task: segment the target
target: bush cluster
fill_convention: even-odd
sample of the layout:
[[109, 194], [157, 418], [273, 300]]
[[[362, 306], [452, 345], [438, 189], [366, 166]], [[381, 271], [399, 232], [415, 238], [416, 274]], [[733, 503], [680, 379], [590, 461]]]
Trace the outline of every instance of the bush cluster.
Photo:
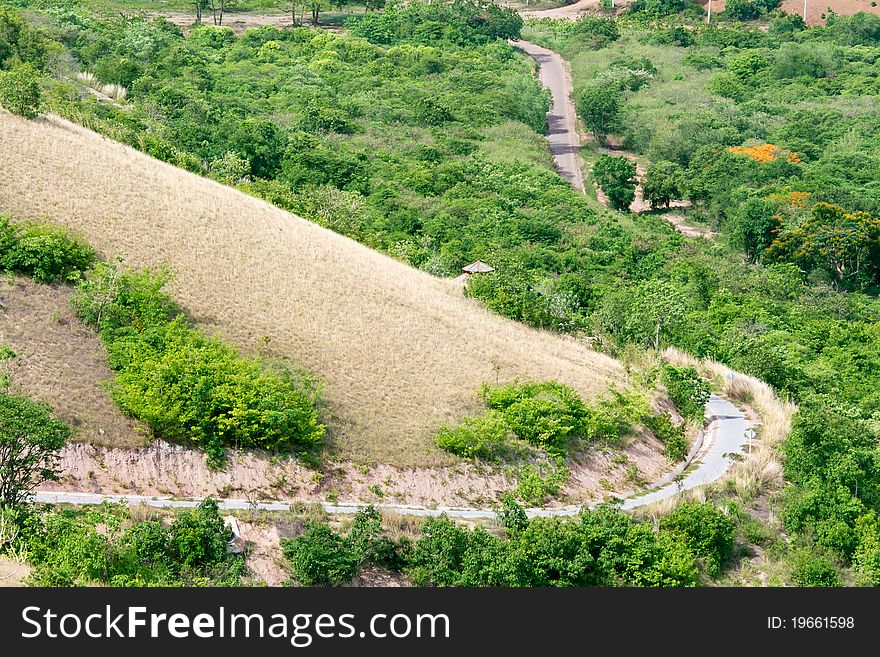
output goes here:
[[78, 280], [95, 259], [94, 251], [86, 244], [62, 228], [41, 224], [13, 224], [8, 216], [0, 214], [0, 269], [26, 275], [41, 283], [72, 282]]

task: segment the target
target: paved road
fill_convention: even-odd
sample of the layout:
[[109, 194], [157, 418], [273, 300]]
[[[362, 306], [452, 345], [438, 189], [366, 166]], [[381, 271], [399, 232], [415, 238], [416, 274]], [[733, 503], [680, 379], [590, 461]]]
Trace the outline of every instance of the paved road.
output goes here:
[[557, 53], [532, 43], [519, 40], [510, 43], [534, 58], [540, 64], [539, 77], [542, 84], [552, 92], [552, 102], [550, 110], [547, 115], [548, 127], [547, 137], [559, 174], [579, 190], [584, 192], [584, 185], [579, 162], [579, 137], [576, 124], [577, 120], [571, 96], [570, 83], [564, 61]]
[[[746, 444], [745, 431], [749, 425], [742, 413], [729, 400], [713, 395], [706, 407], [706, 414], [709, 424], [704, 437], [705, 452], [696, 465], [680, 481], [667, 483], [648, 493], [630, 497], [625, 500], [622, 509], [632, 509], [676, 495], [680, 492], [717, 480], [727, 471], [734, 461], [728, 454], [743, 453]], [[39, 491], [35, 496], [37, 502], [85, 505], [97, 505], [106, 502], [167, 508], [191, 508], [196, 506], [202, 499], [180, 499], [153, 496]], [[443, 507], [430, 508], [412, 505], [375, 504], [375, 508], [411, 516], [438, 516], [445, 512], [448, 516], [464, 519], [494, 518], [496, 514], [492, 508], [475, 509]], [[274, 501], [254, 504], [244, 499], [222, 498], [217, 501], [223, 510], [289, 511], [302, 502]], [[532, 508], [525, 510], [529, 516], [571, 516], [580, 512], [581, 507], [575, 505], [548, 509]], [[368, 504], [350, 503], [337, 504], [322, 502], [322, 506], [328, 514], [353, 514]]]

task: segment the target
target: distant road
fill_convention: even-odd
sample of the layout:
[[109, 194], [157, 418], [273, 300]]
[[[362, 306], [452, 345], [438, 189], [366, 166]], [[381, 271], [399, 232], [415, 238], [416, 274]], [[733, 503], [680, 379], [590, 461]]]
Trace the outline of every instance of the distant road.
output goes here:
[[[706, 406], [707, 427], [704, 433], [704, 446], [691, 471], [679, 480], [663, 484], [651, 492], [638, 494], [625, 499], [621, 508], [629, 510], [671, 497], [682, 492], [714, 481], [722, 477], [735, 461], [733, 454], [743, 454], [747, 443], [745, 432], [750, 424], [740, 410], [726, 399], [713, 395]], [[38, 491], [34, 497], [37, 502], [54, 504], [97, 505], [107, 502], [163, 508], [191, 508], [197, 506], [204, 498], [179, 499], [168, 497], [71, 492]], [[373, 504], [377, 509], [410, 516], [438, 516], [442, 514], [461, 519], [479, 519], [494, 518], [496, 514], [492, 508], [462, 508], [440, 507], [433, 508], [411, 505]], [[252, 503], [245, 499], [215, 498], [222, 510], [252, 510], [287, 512], [307, 502], [273, 501]], [[576, 516], [582, 508], [579, 504], [556, 508], [532, 508], [525, 510], [529, 516]], [[319, 502], [328, 514], [350, 515], [369, 505], [365, 503], [341, 503]]]
[[573, 102], [571, 98], [571, 85], [564, 61], [559, 54], [530, 42], [518, 40], [509, 42], [514, 46], [522, 50], [535, 59], [540, 64], [539, 77], [542, 84], [552, 92], [552, 102], [550, 110], [547, 115], [548, 123], [547, 139], [556, 164], [556, 168], [560, 175], [580, 191], [584, 192], [584, 185], [579, 162], [579, 137], [577, 129], [577, 119]]

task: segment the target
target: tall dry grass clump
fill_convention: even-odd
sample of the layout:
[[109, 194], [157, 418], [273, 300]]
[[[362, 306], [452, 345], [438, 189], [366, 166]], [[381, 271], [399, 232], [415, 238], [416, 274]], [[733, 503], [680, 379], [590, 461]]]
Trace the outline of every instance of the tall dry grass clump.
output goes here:
[[105, 259], [123, 255], [133, 267], [169, 266], [177, 273], [169, 291], [204, 329], [249, 352], [258, 352], [301, 365], [324, 382], [325, 413], [335, 450], [347, 458], [370, 459], [402, 466], [445, 464], [450, 459], [432, 445], [437, 427], [477, 411], [477, 389], [484, 382], [557, 379], [591, 399], [624, 378], [620, 364], [575, 340], [529, 328], [486, 311], [449, 281], [430, 276], [257, 199], [173, 167], [55, 117], [31, 122], [0, 112], [0, 208], [23, 220], [51, 221], [81, 232]]

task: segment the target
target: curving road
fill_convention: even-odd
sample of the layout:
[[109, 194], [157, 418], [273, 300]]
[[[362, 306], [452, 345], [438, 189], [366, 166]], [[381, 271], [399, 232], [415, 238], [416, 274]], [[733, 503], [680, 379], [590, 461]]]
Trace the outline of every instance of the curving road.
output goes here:
[[[690, 463], [690, 459], [658, 483], [650, 492], [638, 494], [624, 499], [622, 508], [629, 510], [671, 497], [681, 492], [715, 481], [727, 471], [734, 461], [730, 454], [743, 454], [747, 441], [744, 433], [750, 424], [741, 412], [727, 399], [713, 395], [706, 407], [707, 427], [702, 434], [701, 447], [693, 460], [698, 462], [682, 479], [675, 476]], [[99, 505], [105, 502], [165, 508], [191, 508], [197, 506], [204, 498], [181, 499], [168, 497], [71, 492], [37, 491], [34, 501], [54, 504]], [[444, 513], [451, 517], [466, 519], [494, 518], [496, 514], [492, 508], [480, 508], [428, 507], [412, 505], [372, 504], [378, 509], [411, 516], [438, 516]], [[286, 501], [275, 501], [252, 503], [245, 499], [217, 498], [220, 508], [226, 510], [290, 511], [304, 502]], [[530, 508], [526, 510], [528, 516], [571, 516], [581, 512], [580, 504], [555, 508]], [[369, 505], [365, 503], [341, 503], [320, 502], [327, 514], [352, 514]]]
[[548, 126], [547, 139], [556, 164], [558, 173], [580, 191], [584, 192], [584, 184], [579, 162], [579, 152], [580, 144], [575, 109], [571, 98], [569, 77], [564, 60], [555, 52], [532, 43], [520, 40], [509, 43], [534, 58], [539, 64], [539, 78], [544, 87], [551, 91], [552, 99], [551, 107], [547, 115]]

